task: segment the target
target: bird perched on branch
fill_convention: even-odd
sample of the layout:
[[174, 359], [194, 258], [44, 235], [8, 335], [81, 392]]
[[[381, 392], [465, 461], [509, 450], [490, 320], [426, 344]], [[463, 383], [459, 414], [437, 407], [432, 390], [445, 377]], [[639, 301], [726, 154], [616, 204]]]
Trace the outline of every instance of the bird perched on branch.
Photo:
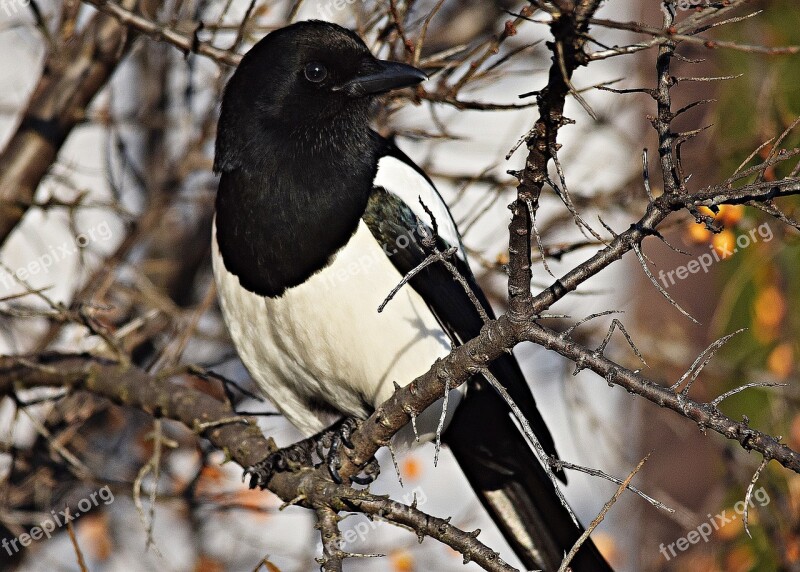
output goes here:
[[[288, 420], [309, 436], [323, 432], [334, 418], [364, 419], [394, 392], [394, 384], [407, 385], [452, 349], [478, 335], [485, 316], [493, 317], [491, 307], [473, 277], [453, 218], [428, 176], [391, 142], [369, 127], [369, 106], [377, 95], [423, 82], [427, 75], [410, 65], [376, 59], [356, 33], [330, 23], [308, 20], [271, 32], [246, 54], [225, 88], [218, 128], [214, 168], [220, 175], [213, 242], [213, 266], [224, 317], [237, 351], [257, 384]], [[482, 376], [477, 375], [463, 388], [450, 393], [444, 438], [481, 501], [525, 566], [554, 570], [582, 532], [559, 501], [552, 483], [511, 417], [509, 407]], [[521, 409], [547, 454], [556, 456], [554, 444], [515, 358], [505, 354], [489, 367]], [[291, 468], [290, 460], [279, 452], [250, 470], [253, 486], [264, 486], [273, 471]], [[572, 563], [573, 570], [605, 570], [609, 568], [590, 540], [586, 542]], [[418, 417], [416, 425], [423, 438], [434, 437], [442, 409], [439, 402]], [[355, 425], [349, 421], [339, 425], [331, 442], [348, 445], [347, 433]], [[406, 285], [395, 289], [414, 270]], [[338, 478], [333, 458], [331, 476]]]

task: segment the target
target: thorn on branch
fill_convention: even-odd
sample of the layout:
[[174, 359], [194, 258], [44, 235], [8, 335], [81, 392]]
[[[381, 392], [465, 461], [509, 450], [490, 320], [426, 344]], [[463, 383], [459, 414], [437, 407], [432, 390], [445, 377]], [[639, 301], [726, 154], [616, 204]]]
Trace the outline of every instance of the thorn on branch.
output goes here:
[[615, 329], [618, 328], [623, 334], [626, 340], [636, 355], [645, 367], [649, 367], [640, 351], [633, 341], [630, 335], [624, 327], [621, 321], [615, 318], [613, 319], [606, 336], [595, 352], [598, 355], [603, 355], [606, 347]]
[[760, 474], [770, 461], [766, 456], [762, 461], [752, 477], [747, 489], [744, 501], [745, 504], [743, 514], [743, 522], [744, 528], [748, 536], [752, 539], [752, 536], [749, 529], [748, 518], [749, 520], [749, 506], [752, 501], [752, 495], [754, 487], [759, 478]]
[[[575, 464], [551, 457], [549, 461], [555, 470], [559, 471], [563, 469], [575, 470], [592, 476], [601, 478], [620, 485], [624, 482], [623, 480], [608, 474], [600, 470]], [[627, 489], [639, 496], [655, 507], [672, 514], [675, 513], [675, 509], [670, 508], [663, 503], [648, 495], [639, 489], [631, 485], [627, 485]]]
[[377, 309], [379, 313], [383, 311], [386, 306], [405, 284], [407, 284], [411, 279], [428, 266], [438, 261], [442, 261], [446, 257], [451, 256], [457, 252], [458, 248], [454, 246], [443, 252], [438, 251], [428, 256], [418, 265], [406, 274], [396, 286], [391, 291]]
[[746, 330], [746, 328], [741, 328], [715, 341], [706, 348], [696, 359], [690, 367], [679, 379], [676, 383], [670, 386], [670, 390], [675, 391], [687, 378], [692, 373], [692, 377], [681, 392], [684, 397], [688, 395], [688, 392], [691, 386], [697, 378], [702, 370], [710, 361], [717, 352], [733, 337]]
[[605, 516], [621, 495], [638, 472], [649, 458], [650, 454], [644, 457], [624, 481], [620, 485], [610, 500], [606, 502], [600, 512], [590, 524], [565, 557], [559, 567], [558, 572], [567, 572], [569, 569], [569, 564], [590, 535], [599, 524], [604, 520]]
[[642, 152], [642, 174], [645, 190], [648, 198], [652, 203], [655, 199], [652, 192], [650, 181], [649, 169], [648, 164], [648, 151], [646, 147]]
[[752, 382], [733, 389], [721, 395], [709, 403], [716, 409], [722, 401], [740, 392], [750, 388], [761, 387], [783, 387], [789, 385], [785, 383], [757, 382]]
[[648, 267], [645, 260], [639, 244], [633, 244], [633, 248], [642, 267], [645, 273], [653, 284], [666, 300], [682, 314], [696, 324], [700, 323], [677, 303], [666, 291], [659, 283]]

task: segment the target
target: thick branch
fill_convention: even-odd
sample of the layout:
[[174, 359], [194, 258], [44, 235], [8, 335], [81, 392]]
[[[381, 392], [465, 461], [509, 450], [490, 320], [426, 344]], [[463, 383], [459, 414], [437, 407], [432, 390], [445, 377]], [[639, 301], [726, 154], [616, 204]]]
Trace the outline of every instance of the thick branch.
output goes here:
[[0, 246], [19, 222], [33, 201], [35, 191], [55, 160], [61, 147], [73, 128], [83, 120], [88, 105], [109, 79], [119, 63], [129, 50], [133, 36], [125, 25], [106, 15], [97, 14], [86, 26], [80, 35], [74, 38], [61, 49], [50, 52], [43, 65], [43, 72], [23, 114], [21, 123], [0, 156]]
[[584, 51], [588, 28], [588, 21], [600, 4], [600, 0], [587, 0], [576, 5], [567, 2], [557, 3], [561, 12], [555, 16], [550, 26], [555, 41], [547, 43], [553, 54], [547, 85], [537, 95], [539, 117], [526, 139], [528, 154], [524, 168], [520, 175], [516, 201], [511, 207], [513, 216], [509, 229], [509, 314], [517, 321], [531, 318], [531, 232], [542, 189], [548, 178], [548, 163], [556, 158], [558, 129], [566, 123], [563, 113], [566, 97], [571, 91], [570, 80], [574, 71], [586, 62]]

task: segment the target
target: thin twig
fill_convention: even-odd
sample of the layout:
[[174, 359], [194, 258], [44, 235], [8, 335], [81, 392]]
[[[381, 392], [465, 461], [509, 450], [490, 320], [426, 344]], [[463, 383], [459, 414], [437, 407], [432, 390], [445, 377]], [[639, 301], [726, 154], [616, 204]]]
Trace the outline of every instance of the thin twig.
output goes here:
[[564, 497], [559, 485], [558, 480], [550, 465], [549, 457], [542, 446], [532, 429], [528, 420], [518, 407], [506, 389], [491, 373], [487, 368], [480, 372], [505, 401], [522, 428], [524, 434], [534, 449], [545, 468], [548, 476], [561, 503], [571, 517], [575, 526], [580, 526], [576, 516]]
[[76, 556], [78, 566], [81, 572], [88, 572], [88, 570], [82, 551], [79, 545], [77, 537], [71, 519], [66, 521], [68, 533], [74, 552]]
[[[616, 484], [620, 485], [625, 481], [599, 470], [567, 462], [560, 459], [550, 458], [549, 463], [557, 470], [568, 469], [578, 471], [593, 476], [608, 480]], [[648, 495], [639, 489], [631, 485], [627, 485], [627, 489], [636, 494], [655, 507], [670, 513], [675, 513], [675, 509], [670, 508], [663, 503]]]
[[586, 529], [565, 557], [560, 566], [558, 572], [566, 572], [570, 563], [580, 548], [586, 541], [597, 526], [604, 520], [605, 516], [627, 487], [629, 489], [629, 483], [642, 467], [649, 458], [649, 454], [642, 459], [629, 475], [620, 485], [615, 493], [609, 501], [607, 501], [599, 513]]
[[717, 407], [724, 400], [738, 393], [747, 389], [759, 387], [784, 387], [789, 384], [783, 383], [759, 382], [751, 382], [743, 385], [726, 392], [714, 399], [711, 403], [712, 406]]

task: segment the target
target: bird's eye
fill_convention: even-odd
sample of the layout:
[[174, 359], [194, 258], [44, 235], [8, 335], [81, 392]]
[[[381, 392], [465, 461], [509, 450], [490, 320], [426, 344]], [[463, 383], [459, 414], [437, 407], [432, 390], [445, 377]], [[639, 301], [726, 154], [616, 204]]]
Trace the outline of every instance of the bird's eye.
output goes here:
[[320, 83], [327, 77], [328, 73], [327, 68], [322, 64], [318, 62], [310, 62], [305, 66], [304, 73], [307, 80], [313, 83]]

